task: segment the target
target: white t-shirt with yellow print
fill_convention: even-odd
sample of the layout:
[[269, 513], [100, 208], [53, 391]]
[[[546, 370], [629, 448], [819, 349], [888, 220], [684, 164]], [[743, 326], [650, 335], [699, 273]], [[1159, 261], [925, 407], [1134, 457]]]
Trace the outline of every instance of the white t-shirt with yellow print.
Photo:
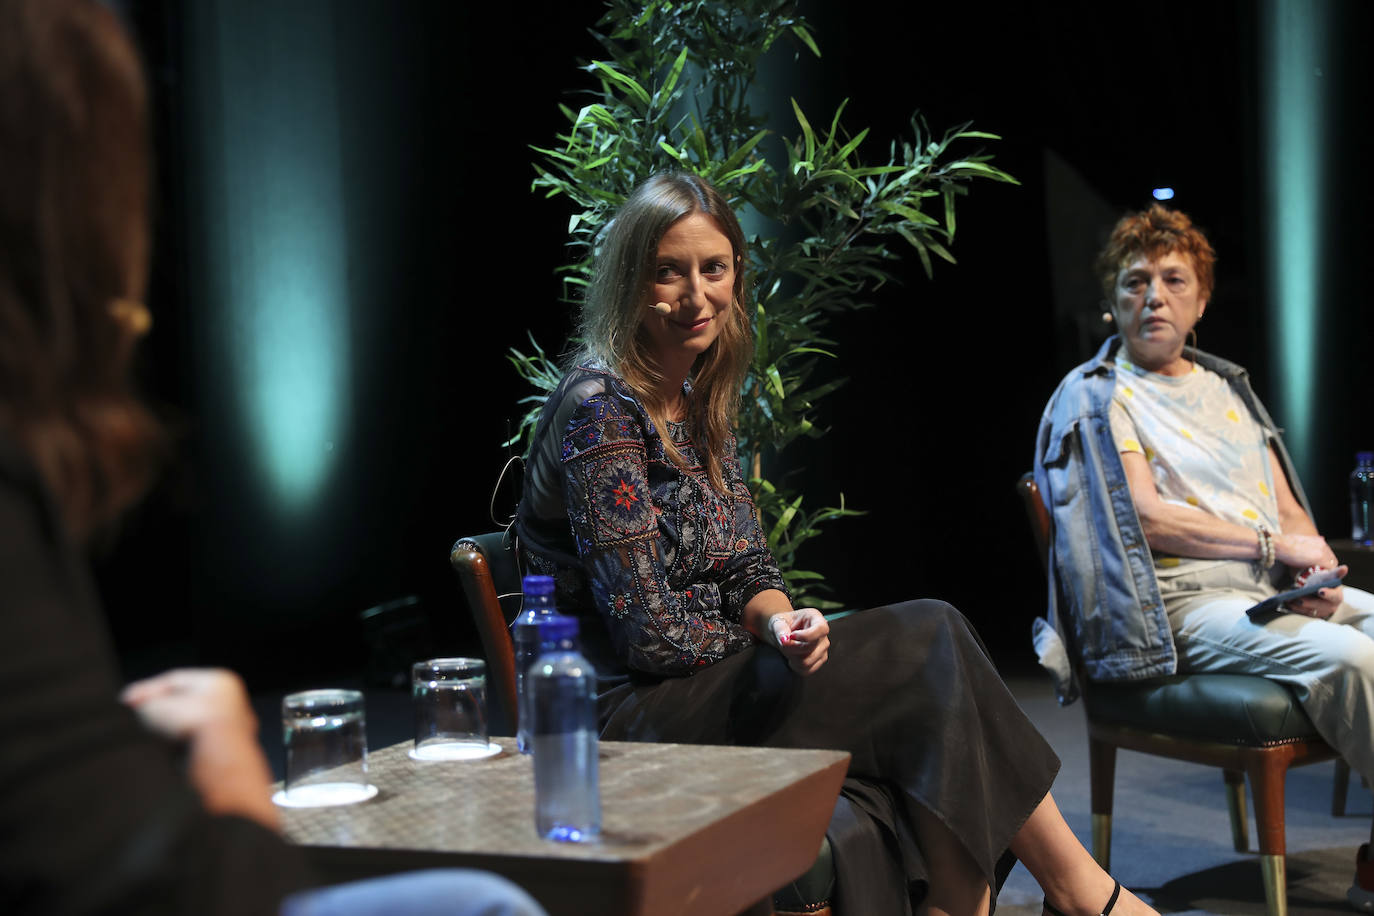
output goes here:
[[[1266, 433], [1223, 377], [1194, 363], [1191, 373], [1176, 377], [1148, 372], [1118, 355], [1116, 385], [1108, 417], [1118, 451], [1140, 453], [1148, 460], [1159, 497], [1169, 504], [1195, 509], [1246, 527], [1266, 526], [1272, 531], [1279, 531], [1278, 514]], [[1221, 561], [1155, 555], [1156, 570], [1164, 575], [1195, 571]]]

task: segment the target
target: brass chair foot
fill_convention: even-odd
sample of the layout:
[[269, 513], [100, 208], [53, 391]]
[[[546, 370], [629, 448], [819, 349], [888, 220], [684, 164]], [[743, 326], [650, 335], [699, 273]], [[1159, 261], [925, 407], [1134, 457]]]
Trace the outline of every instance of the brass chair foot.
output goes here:
[[1286, 883], [1286, 860], [1284, 855], [1260, 855], [1266, 901], [1266, 911], [1269, 916], [1287, 916]]
[[1091, 815], [1093, 857], [1104, 871], [1110, 872], [1112, 814], [1095, 814]]

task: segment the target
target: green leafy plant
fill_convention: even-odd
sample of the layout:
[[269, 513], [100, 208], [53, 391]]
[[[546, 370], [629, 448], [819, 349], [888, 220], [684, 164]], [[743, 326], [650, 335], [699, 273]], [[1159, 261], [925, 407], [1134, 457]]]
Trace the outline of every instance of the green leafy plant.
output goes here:
[[[909, 137], [890, 143], [884, 163], [866, 165], [858, 156], [870, 130], [850, 134], [840, 122], [846, 102], [820, 128], [812, 125], [795, 99], [790, 103], [799, 131], [791, 140], [771, 134], [749, 99], [760, 58], [784, 38], [820, 56], [814, 35], [792, 0], [610, 0], [593, 33], [608, 55], [583, 66], [596, 83], [581, 108], [560, 105], [569, 127], [549, 147], [536, 147], [534, 190], [566, 198], [573, 208], [568, 225], [573, 261], [560, 269], [566, 301], [574, 304], [588, 281], [600, 232], [636, 184], [655, 171], [673, 168], [698, 173], [713, 183], [744, 216], [745, 228], [765, 224], [749, 238], [754, 293], [756, 354], [743, 394], [737, 434], [771, 547], [797, 602], [829, 609], [822, 573], [796, 568], [797, 551], [831, 520], [859, 513], [843, 504], [804, 511], [802, 495], [786, 485], [784, 451], [800, 439], [823, 436], [816, 405], [846, 379], [817, 380], [817, 369], [836, 354], [837, 343], [824, 333], [833, 316], [871, 306], [866, 296], [889, 280], [900, 251], [913, 248], [928, 276], [937, 258], [954, 263], [948, 247], [956, 232], [955, 203], [975, 178], [1016, 183], [978, 148], [959, 156], [951, 148], [998, 137], [962, 126], [934, 136], [914, 114]], [[522, 400], [531, 407], [512, 443], [531, 435], [539, 408], [559, 379], [559, 368], [531, 336], [531, 352], [511, 349], [510, 360], [537, 392]]]

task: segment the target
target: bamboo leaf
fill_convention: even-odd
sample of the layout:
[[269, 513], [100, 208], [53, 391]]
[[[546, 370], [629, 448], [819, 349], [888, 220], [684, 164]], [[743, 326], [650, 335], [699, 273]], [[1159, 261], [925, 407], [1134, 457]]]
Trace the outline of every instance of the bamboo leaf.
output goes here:
[[813, 183], [835, 178], [853, 185], [856, 190], [863, 191], [864, 187], [862, 183], [856, 179], [850, 171], [841, 169], [824, 169], [816, 172], [811, 175], [809, 180]]
[[780, 401], [785, 398], [785, 392], [780, 373], [775, 363], [767, 367], [765, 371], [765, 375], [768, 380], [770, 386]]
[[621, 86], [628, 92], [645, 105], [649, 104], [650, 100], [649, 94], [638, 82], [622, 73], [609, 64], [603, 61], [593, 61], [592, 66], [603, 75]]
[[794, 569], [788, 572], [786, 577], [788, 582], [800, 580], [824, 580], [824, 576], [818, 572]]
[[792, 26], [792, 31], [813, 53], [818, 59], [822, 56], [819, 48], [807, 29], [802, 24], [796, 24]]
[[782, 358], [789, 356], [801, 354], [817, 354], [832, 358], [838, 358], [834, 352], [817, 347], [811, 347], [799, 347], [788, 350]]
[[581, 161], [560, 151], [535, 147], [530, 147], [534, 150], [550, 158], [565, 162], [575, 166], [581, 166]]
[[1006, 172], [976, 160], [962, 160], [945, 166], [940, 170], [945, 174], [972, 173], [1006, 183], [1019, 184], [1017, 180]]
[[799, 510], [803, 497], [799, 495], [792, 503], [788, 504], [779, 516], [768, 537], [769, 546], [779, 542]]
[[763, 138], [770, 133], [766, 130], [760, 130], [749, 139], [724, 161], [722, 168], [727, 172], [737, 169], [744, 160]]
[[865, 128], [836, 153], [836, 158], [843, 162], [850, 154], [854, 152], [870, 132], [870, 128]]
[[939, 243], [930, 239], [926, 239], [926, 245], [928, 249], [947, 261], [952, 264], [956, 263], [955, 258]]
[[711, 159], [708, 142], [705, 133], [701, 127], [697, 126], [693, 131], [691, 135], [691, 139], [700, 162], [705, 163]]
[[766, 166], [766, 160], [759, 159], [745, 167], [733, 170], [720, 176], [718, 180], [721, 183], [728, 183], [740, 177], [758, 172]]
[[924, 225], [938, 225], [936, 220], [917, 209], [890, 201], [879, 201], [877, 205], [880, 209], [902, 216], [913, 222]]
[[898, 226], [897, 231], [916, 249], [928, 278], [933, 276], [933, 266], [925, 245], [917, 236], [904, 226]]
[[794, 97], [790, 101], [796, 117], [803, 132], [806, 149], [806, 158], [807, 164], [814, 159], [816, 142], [814, 132], [795, 99]]
[[675, 60], [663, 85], [657, 93], [656, 101], [660, 104], [668, 98], [681, 75], [686, 64], [688, 53], [688, 47], [683, 47]]

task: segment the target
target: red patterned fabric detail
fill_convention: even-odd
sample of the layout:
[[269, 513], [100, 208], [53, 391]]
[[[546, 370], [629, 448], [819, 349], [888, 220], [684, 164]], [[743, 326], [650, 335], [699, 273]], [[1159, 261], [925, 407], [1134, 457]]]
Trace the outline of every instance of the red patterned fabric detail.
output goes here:
[[566, 553], [581, 559], [578, 568], [563, 567], [545, 557], [543, 566], [556, 565], [561, 603], [570, 587], [576, 607], [594, 609], [605, 623], [617, 656], [626, 668], [664, 675], [689, 673], [753, 645], [753, 638], [740, 623], [743, 606], [759, 591], [785, 588], [768, 548], [731, 442], [723, 459], [727, 490], [723, 495], [710, 485], [686, 426], [671, 423], [668, 433], [684, 459], [685, 468], [667, 460], [661, 434], [632, 393], [618, 380], [609, 377], [603, 389], [572, 407], [558, 398], [586, 375], [564, 382], [546, 409], [570, 417], [560, 432], [563, 490], [571, 537]]

